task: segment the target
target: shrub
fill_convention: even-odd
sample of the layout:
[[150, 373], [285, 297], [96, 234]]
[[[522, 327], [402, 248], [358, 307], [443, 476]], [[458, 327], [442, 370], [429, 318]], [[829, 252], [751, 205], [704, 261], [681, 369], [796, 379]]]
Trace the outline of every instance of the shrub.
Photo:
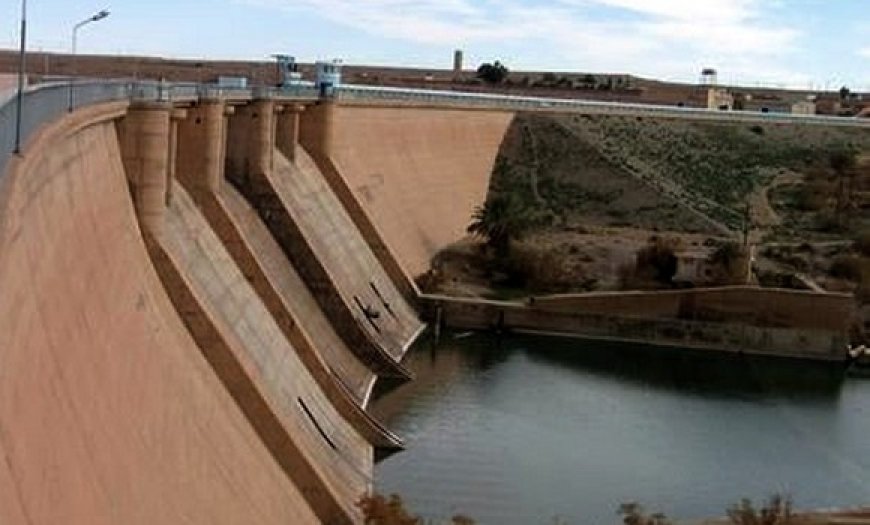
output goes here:
[[624, 525], [671, 525], [672, 522], [663, 514], [657, 513], [647, 515], [643, 506], [635, 502], [621, 504], [617, 512], [622, 518]]
[[870, 257], [870, 231], [864, 231], [855, 239], [853, 247], [858, 252], [862, 255], [866, 257]]
[[860, 281], [862, 276], [862, 260], [858, 257], [845, 255], [835, 258], [830, 267], [829, 274], [833, 277], [854, 281]]
[[564, 292], [584, 286], [584, 281], [573, 266], [569, 265], [568, 259], [556, 250], [538, 250], [527, 247], [522, 247], [512, 251], [509, 256], [504, 259], [504, 271], [508, 277], [508, 284], [520, 287], [525, 287], [540, 292]]
[[670, 284], [677, 270], [678, 261], [676, 256], [676, 252], [680, 244], [678, 240], [652, 237], [648, 245], [637, 252], [636, 262], [637, 276], [642, 278], [646, 277], [665, 284]]
[[419, 525], [421, 522], [420, 518], [413, 516], [405, 509], [403, 500], [396, 494], [389, 495], [389, 498], [379, 494], [363, 496], [356, 505], [362, 510], [364, 517], [364, 522], [368, 525]]
[[827, 209], [818, 213], [816, 220], [816, 227], [820, 232], [832, 233], [841, 232], [843, 229], [843, 225], [839, 216], [832, 210], [827, 210]]
[[[357, 502], [357, 506], [362, 510], [365, 525], [419, 525], [423, 523], [423, 519], [411, 515], [404, 505], [403, 501], [399, 495], [393, 494], [388, 498], [378, 494], [364, 496]], [[449, 522], [453, 525], [475, 525], [475, 520], [463, 515], [455, 515]]]
[[788, 525], [793, 523], [792, 504], [791, 499], [777, 494], [770, 497], [767, 504], [757, 511], [754, 507], [751, 500], [745, 499], [728, 509], [727, 514], [729, 518], [734, 525]]
[[729, 241], [720, 245], [711, 255], [709, 261], [719, 267], [718, 279], [722, 284], [739, 283], [744, 280], [747, 261], [747, 254], [741, 245], [737, 242]]
[[489, 83], [494, 84], [500, 83], [507, 78], [509, 71], [507, 67], [503, 65], [500, 61], [496, 60], [493, 64], [485, 63], [480, 66], [477, 71], [477, 77], [482, 80]]
[[809, 183], [802, 186], [798, 194], [797, 203], [798, 208], [803, 211], [818, 211], [822, 209], [826, 206], [829, 199], [829, 189], [826, 183], [822, 182]]

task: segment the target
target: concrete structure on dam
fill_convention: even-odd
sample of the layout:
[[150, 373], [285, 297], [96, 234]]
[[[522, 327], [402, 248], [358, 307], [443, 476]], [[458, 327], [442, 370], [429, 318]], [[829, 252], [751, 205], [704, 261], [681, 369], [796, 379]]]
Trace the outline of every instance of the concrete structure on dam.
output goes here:
[[[0, 523], [355, 523], [363, 519], [354, 503], [372, 488], [374, 448], [401, 448], [402, 441], [365, 411], [377, 377], [410, 377], [401, 360], [424, 326], [417, 314], [433, 300], [421, 297], [413, 282], [439, 250], [464, 236], [470, 214], [485, 198], [494, 159], [517, 109], [555, 110], [550, 102], [443, 98], [387, 91], [365, 99], [351, 89], [333, 100], [318, 100], [311, 91], [223, 90], [205, 86], [100, 82], [75, 86], [78, 108], [67, 113], [67, 85], [34, 86], [26, 95], [22, 154], [11, 155], [15, 105], [0, 103], [0, 448]], [[604, 111], [577, 106], [560, 111]]]

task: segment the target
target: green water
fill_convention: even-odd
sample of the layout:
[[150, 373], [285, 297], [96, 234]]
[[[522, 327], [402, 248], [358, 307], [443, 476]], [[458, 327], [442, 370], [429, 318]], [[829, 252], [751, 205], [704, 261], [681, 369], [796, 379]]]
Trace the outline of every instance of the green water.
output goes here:
[[621, 502], [637, 501], [677, 519], [723, 515], [725, 508], [742, 497], [763, 498], [775, 491], [791, 494], [798, 507], [847, 506], [870, 503], [870, 380], [846, 378], [842, 367], [776, 360], [702, 354], [625, 345], [525, 337], [497, 338], [481, 334], [458, 339], [448, 335], [438, 345], [424, 340], [410, 354], [406, 363], [417, 375], [416, 381], [388, 390], [377, 399], [371, 409], [406, 440], [407, 450], [383, 460], [376, 469], [378, 491], [401, 494], [413, 512], [436, 521], [462, 512], [482, 523], [555, 523], [617, 523], [616, 509]]

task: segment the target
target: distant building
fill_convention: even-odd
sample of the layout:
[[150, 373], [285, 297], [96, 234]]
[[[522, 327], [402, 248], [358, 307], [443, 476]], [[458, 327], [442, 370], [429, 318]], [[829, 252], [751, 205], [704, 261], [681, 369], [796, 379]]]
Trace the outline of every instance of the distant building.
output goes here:
[[454, 77], [458, 77], [462, 75], [464, 64], [464, 52], [460, 49], [454, 50], [453, 71]]
[[678, 251], [675, 255], [677, 259], [677, 270], [672, 282], [684, 284], [699, 285], [709, 284], [713, 282], [715, 277], [715, 273], [709, 262], [710, 250], [696, 249], [698, 250], [686, 250]]
[[733, 284], [746, 284], [752, 281], [752, 268], [755, 258], [755, 247], [739, 248], [729, 261], [718, 260], [713, 250], [698, 247], [678, 251], [674, 254], [677, 260], [677, 270], [672, 282], [683, 285], [702, 286]]
[[735, 106], [744, 111], [766, 113], [771, 113], [790, 114], [792, 110], [793, 101], [785, 100], [772, 96], [753, 96], [752, 94], [744, 93], [736, 96]]
[[809, 115], [816, 115], [816, 103], [812, 101], [808, 100], [803, 101], [799, 101], [792, 104], [791, 112], [792, 114]]
[[730, 110], [734, 109], [734, 96], [728, 89], [712, 87], [707, 90], [707, 109], [716, 110]]

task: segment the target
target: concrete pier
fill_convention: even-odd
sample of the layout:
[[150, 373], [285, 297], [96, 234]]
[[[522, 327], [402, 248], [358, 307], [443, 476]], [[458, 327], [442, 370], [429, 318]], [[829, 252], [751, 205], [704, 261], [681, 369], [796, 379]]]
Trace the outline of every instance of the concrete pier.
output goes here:
[[138, 103], [130, 108], [123, 122], [123, 132], [122, 157], [127, 174], [132, 185], [135, 209], [141, 225], [146, 228], [156, 237], [160, 237], [164, 230], [164, 217], [168, 195], [168, 181], [170, 160], [171, 106], [166, 103], [156, 102]]

